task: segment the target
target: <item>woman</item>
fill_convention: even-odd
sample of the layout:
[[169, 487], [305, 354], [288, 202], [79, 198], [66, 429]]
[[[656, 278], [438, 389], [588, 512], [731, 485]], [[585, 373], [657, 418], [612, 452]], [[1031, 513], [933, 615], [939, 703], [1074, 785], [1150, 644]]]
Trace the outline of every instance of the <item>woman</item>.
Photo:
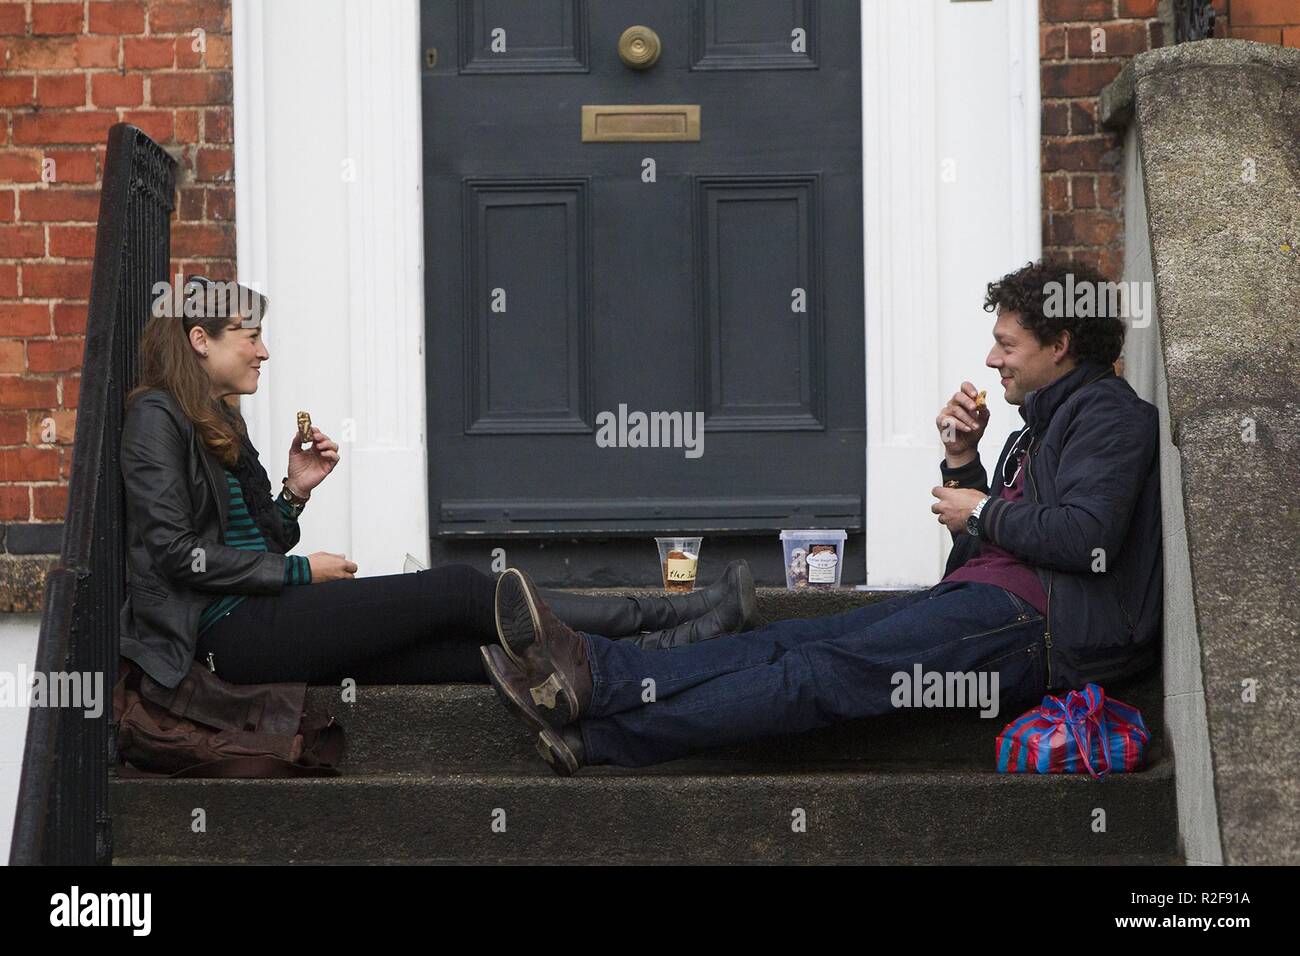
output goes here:
[[[295, 681], [332, 684], [349, 677], [360, 683], [484, 682], [479, 646], [496, 641], [495, 579], [465, 565], [449, 565], [415, 573], [356, 579], [357, 566], [342, 554], [318, 551], [305, 557], [286, 553], [300, 540], [299, 519], [313, 491], [339, 463], [339, 445], [313, 425], [309, 444], [295, 431], [280, 492], [275, 496], [238, 410], [238, 395], [254, 393], [269, 353], [260, 333], [266, 298], [240, 285], [229, 303], [207, 293], [220, 287], [204, 277], [190, 276], [185, 285], [198, 316], [150, 318], [140, 342], [140, 385], [129, 394], [121, 441], [121, 461], [128, 516], [128, 599], [122, 610], [121, 652], [166, 687], [176, 687], [196, 657], [223, 679], [236, 683]], [[545, 591], [548, 603], [571, 627], [636, 641], [643, 648], [670, 648], [753, 626], [756, 609], [752, 579], [744, 562], [734, 562], [714, 586], [687, 595], [659, 597], [595, 597]]]

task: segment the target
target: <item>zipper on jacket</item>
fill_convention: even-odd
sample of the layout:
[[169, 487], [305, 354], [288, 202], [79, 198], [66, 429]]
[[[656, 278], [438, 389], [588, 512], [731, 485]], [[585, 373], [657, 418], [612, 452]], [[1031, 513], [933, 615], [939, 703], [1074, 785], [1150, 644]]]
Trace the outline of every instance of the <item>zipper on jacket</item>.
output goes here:
[[211, 673], [216, 674], [215, 668], [214, 657], [213, 653], [209, 652], [207, 655], [207, 665]]
[[1051, 662], [1051, 650], [1052, 646], [1050, 622], [1050, 602], [1053, 579], [1049, 570], [1048, 575], [1048, 582], [1047, 599], [1045, 609], [1045, 656], [1047, 675], [1047, 688], [1052, 689]]
[[[1044, 616], [1045, 630], [1044, 634], [1045, 642], [1045, 657], [1047, 677], [1046, 684], [1048, 689], [1052, 689], [1051, 647], [1052, 649], [1050, 607], [1051, 593], [1053, 580], [1051, 570], [1046, 570], [1047, 579], [1046, 602]], [[1025, 461], [1026, 482], [1032, 496], [1031, 500], [1036, 504], [1040, 503], [1037, 497], [1036, 490], [1032, 477], [1031, 460], [1037, 440], [1032, 440], [1026, 452]]]
[[[1045, 571], [1047, 583], [1045, 613], [1045, 653], [1048, 689], [1052, 689], [1051, 648], [1052, 648], [1050, 606], [1053, 577], [1052, 571], [1049, 569]], [[1033, 438], [1026, 452], [1025, 461], [1026, 480], [1033, 503], [1040, 504], [1032, 478], [1032, 470], [1030, 466], [1034, 449], [1038, 442], [1038, 438]], [[1079, 386], [1080, 389], [1112, 374], [1114, 369], [1108, 368], [1093, 378]]]

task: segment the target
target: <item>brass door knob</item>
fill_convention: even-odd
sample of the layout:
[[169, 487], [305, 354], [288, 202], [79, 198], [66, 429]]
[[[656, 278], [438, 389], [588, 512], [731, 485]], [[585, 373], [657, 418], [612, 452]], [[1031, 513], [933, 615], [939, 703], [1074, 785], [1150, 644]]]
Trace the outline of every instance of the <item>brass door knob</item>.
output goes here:
[[618, 44], [619, 56], [628, 67], [639, 70], [649, 69], [658, 61], [661, 50], [660, 38], [652, 28], [636, 25], [626, 29], [620, 37]]

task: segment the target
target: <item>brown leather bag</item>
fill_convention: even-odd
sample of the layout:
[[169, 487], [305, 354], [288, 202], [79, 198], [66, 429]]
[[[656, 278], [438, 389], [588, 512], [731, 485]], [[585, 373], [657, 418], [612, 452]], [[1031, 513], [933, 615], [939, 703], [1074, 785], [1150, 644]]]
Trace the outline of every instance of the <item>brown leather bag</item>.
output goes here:
[[118, 776], [245, 777], [335, 776], [344, 751], [344, 729], [330, 717], [326, 720], [305, 717], [306, 683], [234, 685], [220, 679], [196, 661], [174, 690], [155, 681], [134, 662], [121, 657], [113, 698], [118, 754], [126, 766], [119, 767]]

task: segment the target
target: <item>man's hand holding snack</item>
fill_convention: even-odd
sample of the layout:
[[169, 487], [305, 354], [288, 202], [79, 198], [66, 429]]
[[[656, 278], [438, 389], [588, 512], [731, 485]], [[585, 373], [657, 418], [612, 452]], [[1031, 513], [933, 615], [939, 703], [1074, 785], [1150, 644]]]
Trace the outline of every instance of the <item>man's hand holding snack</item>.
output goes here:
[[960, 388], [941, 410], [936, 418], [936, 425], [944, 445], [946, 461], [949, 467], [956, 468], [967, 464], [976, 458], [978, 444], [988, 424], [990, 415], [986, 402], [986, 392], [978, 390], [968, 381], [962, 383]]
[[976, 489], [937, 486], [931, 489], [931, 494], [938, 500], [931, 506], [931, 511], [937, 515], [939, 522], [955, 534], [966, 530], [966, 524], [976, 505], [988, 496], [983, 492]]

